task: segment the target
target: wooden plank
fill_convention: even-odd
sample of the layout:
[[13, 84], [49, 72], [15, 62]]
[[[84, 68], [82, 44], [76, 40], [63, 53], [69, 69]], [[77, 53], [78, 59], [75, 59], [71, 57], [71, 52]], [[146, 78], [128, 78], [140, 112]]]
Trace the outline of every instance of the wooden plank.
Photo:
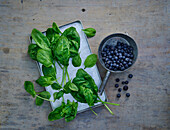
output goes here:
[[[166, 0], [159, 0], [155, 1], [149, 0], [146, 1], [142, 0], [137, 1], [135, 0], [117, 0], [113, 1], [109, 0], [89, 0], [85, 1], [81, 0], [36, 0], [23, 0], [19, 1], [9, 0], [1, 0], [0, 5], [0, 88], [0, 129], [74, 129], [132, 129], [170, 129], [169, 121], [170, 123], [170, 104], [169, 100], [170, 96], [170, 86], [169, 82], [170, 78], [170, 48], [169, 25], [170, 1]], [[63, 25], [74, 21], [77, 20], [81, 20], [85, 28], [88, 27], [94, 27], [97, 31], [95, 38], [88, 39], [93, 53], [97, 53], [98, 46], [103, 38], [110, 34], [119, 32], [124, 33], [126, 32], [137, 42], [139, 50], [139, 57], [134, 67], [126, 72], [119, 74], [111, 74], [106, 87], [106, 91], [109, 101], [122, 104], [119, 107], [109, 106], [115, 114], [114, 116], [110, 115], [108, 111], [103, 107], [97, 108], [95, 110], [98, 114], [97, 118], [91, 111], [85, 112], [77, 115], [76, 119], [69, 123], [67, 123], [63, 120], [52, 122], [48, 122], [47, 117], [51, 110], [49, 102], [45, 102], [42, 107], [37, 107], [33, 101], [35, 101], [24, 90], [23, 85], [25, 80], [35, 81], [39, 76], [38, 70], [35, 62], [30, 59], [27, 53], [27, 48], [29, 44], [28, 37], [34, 27], [44, 32], [52, 23], [54, 21], [59, 25]], [[128, 73], [132, 73], [134, 77], [129, 84], [129, 91], [131, 95], [130, 99], [125, 98], [125, 94], [122, 93], [122, 97], [118, 100], [116, 99], [117, 89], [114, 88], [114, 80], [118, 77], [122, 80], [126, 80]], [[104, 78], [105, 72], [99, 62], [97, 63], [102, 78]], [[36, 90], [43, 90], [43, 88], [37, 86]], [[82, 9], [86, 9], [83, 13]]]

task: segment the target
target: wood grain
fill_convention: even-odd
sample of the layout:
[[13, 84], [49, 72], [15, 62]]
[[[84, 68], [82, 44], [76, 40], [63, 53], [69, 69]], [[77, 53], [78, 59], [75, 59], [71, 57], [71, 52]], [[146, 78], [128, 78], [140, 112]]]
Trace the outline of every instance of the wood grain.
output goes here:
[[[166, 0], [137, 0], [113, 0], [115, 1], [107, 0], [49, 0], [1, 0], [0, 3], [0, 84], [0, 129], [58, 129], [71, 130], [80, 129], [101, 130], [105, 129], [112, 130], [129, 130], [133, 129], [137, 130], [141, 130], [145, 129], [150, 130], [166, 130], [170, 129], [170, 43], [170, 1]], [[35, 62], [30, 59], [27, 53], [27, 48], [29, 44], [29, 40], [28, 39], [32, 29], [36, 28], [43, 31], [50, 27], [54, 20], [60, 26], [77, 20], [81, 20], [85, 28], [92, 27], [97, 30], [96, 37], [89, 39], [89, 41], [92, 52], [97, 54], [97, 50], [100, 43], [103, 38], [110, 34], [119, 32], [124, 33], [128, 33], [137, 43], [139, 50], [139, 56], [135, 65], [128, 71], [121, 74], [111, 74], [106, 87], [106, 91], [109, 101], [122, 104], [119, 107], [109, 106], [115, 114], [114, 116], [110, 115], [108, 111], [103, 107], [96, 108], [95, 110], [98, 114], [97, 118], [91, 111], [88, 111], [80, 114], [79, 113], [74, 121], [67, 123], [62, 119], [58, 121], [50, 122], [46, 119], [51, 110], [49, 102], [44, 102], [43, 106], [37, 107], [34, 102], [34, 99], [25, 92], [23, 85], [25, 80], [35, 81], [40, 76]], [[117, 90], [114, 88], [115, 80], [118, 76], [121, 80], [125, 80], [130, 72], [135, 76], [129, 83], [129, 91], [131, 95], [130, 99], [125, 98], [125, 94], [122, 93], [122, 97], [118, 100], [116, 98]], [[104, 78], [106, 72], [98, 62], [97, 64], [102, 78]], [[36, 90], [44, 90], [40, 87], [36, 87]]]

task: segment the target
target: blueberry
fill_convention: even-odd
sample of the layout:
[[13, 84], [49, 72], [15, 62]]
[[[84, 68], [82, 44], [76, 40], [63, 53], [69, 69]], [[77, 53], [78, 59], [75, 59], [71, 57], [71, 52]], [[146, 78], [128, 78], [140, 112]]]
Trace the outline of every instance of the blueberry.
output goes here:
[[122, 59], [119, 61], [122, 63], [125, 61]]
[[126, 97], [130, 97], [130, 93], [126, 93]]
[[108, 45], [106, 45], [105, 48], [109, 49], [110, 46]]
[[125, 70], [125, 68], [123, 67], [121, 67], [121, 71]]
[[131, 66], [132, 64], [132, 62], [129, 62], [128, 65]]
[[125, 58], [127, 55], [127, 53], [124, 53]]
[[125, 84], [124, 80], [123, 82], [122, 80], [122, 84]]
[[115, 59], [114, 61], [113, 59], [113, 63], [116, 63]]
[[114, 51], [114, 46], [111, 46], [110, 49], [112, 51]]
[[115, 81], [118, 82], [121, 80], [118, 78], [116, 78]]
[[120, 86], [117, 84], [115, 84], [115, 88], [118, 88]]
[[134, 76], [131, 74], [129, 74], [128, 77], [131, 78]]
[[102, 57], [102, 59], [104, 62], [106, 58], [104, 57]]
[[108, 58], [111, 59], [112, 59], [112, 56], [110, 54]]
[[120, 98], [121, 96], [121, 94], [117, 94], [117, 98]]
[[116, 60], [118, 60], [118, 57], [116, 56], [113, 58]]
[[130, 54], [130, 58], [133, 58], [134, 57], [133, 53], [131, 56]]
[[110, 51], [111, 54], [114, 54], [114, 51]]
[[127, 63], [125, 66], [126, 69], [129, 67]]
[[111, 67], [110, 65], [109, 70], [112, 70], [112, 66]]
[[119, 59], [122, 59], [122, 56], [119, 56]]
[[123, 56], [122, 55], [122, 59], [125, 59], [127, 57]]
[[123, 88], [123, 90], [127, 91], [128, 90], [128, 86], [126, 84]]
[[128, 63], [124, 61], [123, 64], [126, 65]]
[[128, 47], [127, 46], [127, 44], [124, 44], [124, 48]]
[[116, 47], [119, 49], [121, 49], [121, 46]]
[[106, 46], [103, 50], [105, 53], [107, 50]]
[[124, 43], [122, 41], [121, 46], [124, 46]]
[[121, 92], [123, 90], [120, 88], [119, 87], [118, 92]]
[[117, 68], [112, 69], [115, 71], [117, 71]]
[[120, 67], [118, 66], [120, 65], [116, 64], [116, 68]]
[[109, 68], [109, 64], [105, 64], [106, 68]]
[[122, 49], [119, 51], [122, 53], [124, 53], [124, 50]]
[[107, 58], [105, 59], [106, 63], [109, 59]]
[[109, 50], [106, 50], [107, 55], [109, 52]]
[[127, 54], [127, 57], [130, 57], [130, 54]]
[[121, 51], [119, 48], [118, 50], [119, 54]]
[[115, 62], [118, 64], [121, 62], [118, 60]]
[[117, 46], [120, 46], [121, 44], [122, 43], [118, 41], [117, 44]]
[[125, 80], [125, 84], [128, 84], [130, 82], [126, 81]]

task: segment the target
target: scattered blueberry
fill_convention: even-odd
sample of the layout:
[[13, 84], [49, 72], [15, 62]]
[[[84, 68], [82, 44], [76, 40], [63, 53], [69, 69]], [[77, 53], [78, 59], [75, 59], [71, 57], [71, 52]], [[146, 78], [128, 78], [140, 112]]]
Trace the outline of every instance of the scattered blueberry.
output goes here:
[[121, 92], [123, 90], [120, 88], [119, 87], [118, 92]]
[[122, 84], [125, 84], [124, 80], [123, 82], [122, 80]]
[[130, 93], [126, 93], [126, 97], [130, 97]]
[[118, 88], [120, 86], [117, 84], [115, 84], [115, 88]]
[[121, 94], [117, 94], [117, 98], [120, 98], [121, 96]]
[[129, 74], [128, 77], [131, 78], [134, 76], [131, 74]]
[[118, 78], [116, 78], [116, 82], [119, 82], [121, 80]]
[[126, 84], [123, 88], [123, 90], [127, 91], [128, 90], [128, 86]]
[[125, 84], [128, 84], [130, 82], [126, 81], [125, 80]]

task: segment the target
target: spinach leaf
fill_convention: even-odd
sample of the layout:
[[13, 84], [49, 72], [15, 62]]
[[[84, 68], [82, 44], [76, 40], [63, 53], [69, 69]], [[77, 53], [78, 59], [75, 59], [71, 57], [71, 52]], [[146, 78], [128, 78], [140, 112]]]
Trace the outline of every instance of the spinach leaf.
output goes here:
[[46, 32], [46, 36], [52, 45], [51, 46], [54, 44], [56, 44], [57, 40], [59, 39], [60, 35], [55, 32], [53, 28], [48, 28]]
[[50, 43], [47, 37], [42, 34], [39, 30], [35, 29], [33, 29], [31, 35], [33, 39], [39, 47], [45, 50], [50, 50]]
[[39, 48], [37, 45], [38, 44], [30, 44], [28, 47], [28, 53], [30, 57], [34, 60], [37, 60], [37, 52]]
[[63, 103], [62, 101], [62, 105], [56, 108], [54, 111], [50, 112], [50, 114], [48, 116], [48, 120], [51, 121], [57, 120], [63, 118], [63, 116], [61, 116], [61, 112], [65, 105], [64, 101]]
[[81, 62], [82, 62], [80, 55], [78, 53], [78, 55], [72, 58], [72, 63], [74, 67], [78, 67], [81, 66]]
[[45, 67], [43, 64], [42, 69], [44, 76], [51, 77], [55, 80], [56, 78], [56, 73], [55, 69], [51, 66], [49, 67]]
[[92, 89], [86, 88], [85, 87], [84, 92], [85, 99], [89, 106], [93, 106], [94, 105], [93, 92], [90, 90]]
[[56, 92], [53, 94], [54, 100], [55, 102], [56, 99], [60, 99], [64, 94], [65, 93], [61, 90], [62, 91]]
[[82, 29], [88, 38], [91, 37], [95, 36], [96, 32], [97, 31], [93, 28], [85, 28], [87, 29]]
[[53, 22], [52, 27], [53, 28], [55, 32], [59, 34], [59, 33], [63, 34], [62, 33], [59, 28], [55, 22]]
[[73, 83], [72, 82], [69, 86], [70, 90], [74, 91], [78, 91], [78, 90], [77, 86]]
[[49, 85], [53, 84], [54, 79], [52, 77], [42, 76], [40, 78], [35, 81], [41, 86], [44, 87], [50, 86]]
[[51, 51], [52, 50], [48, 51], [42, 49], [39, 49], [37, 54], [37, 58], [38, 62], [42, 63], [44, 66], [49, 67], [53, 64], [53, 60]]
[[64, 86], [63, 90], [65, 91], [63, 92], [67, 94], [71, 92], [71, 90], [69, 86], [71, 85], [71, 80], [69, 80]]
[[73, 83], [78, 87], [79, 91], [75, 92], [71, 91], [71, 95], [79, 102], [84, 103], [88, 103], [88, 105], [92, 106], [93, 104], [97, 102], [97, 96], [94, 95], [97, 95], [98, 89], [98, 88], [93, 79], [87, 72], [82, 69], [78, 69], [77, 74], [76, 72], [76, 76], [73, 80]]
[[71, 40], [70, 42], [69, 40], [69, 45], [70, 45], [69, 49], [71, 57], [73, 57], [77, 55], [78, 55], [79, 46], [77, 42], [73, 40]]
[[70, 53], [69, 48], [69, 42], [67, 38], [63, 36], [61, 36], [57, 42], [57, 44], [54, 49], [54, 55], [61, 64], [65, 66], [68, 66], [69, 64]]
[[57, 83], [54, 83], [50, 86], [55, 90], [59, 90], [63, 87], [61, 85]]
[[25, 81], [24, 86], [25, 90], [31, 95], [33, 96], [31, 97], [35, 97], [36, 93], [34, 89], [34, 86], [32, 82], [30, 81]]
[[[47, 99], [50, 99], [51, 96], [49, 92], [45, 91], [44, 91], [40, 93], [39, 96]], [[38, 97], [37, 96], [35, 101], [37, 106], [41, 106], [43, 104], [44, 100]]]
[[62, 33], [64, 34], [61, 34], [69, 39], [67, 40], [71, 40], [69, 41], [73, 40], [77, 42], [78, 44], [78, 48], [80, 48], [80, 37], [76, 29], [77, 28], [71, 27], [67, 29]]
[[85, 67], [86, 68], [91, 68], [92, 67], [96, 64], [97, 60], [97, 55], [96, 54], [93, 54], [89, 55], [86, 59], [84, 63]]

